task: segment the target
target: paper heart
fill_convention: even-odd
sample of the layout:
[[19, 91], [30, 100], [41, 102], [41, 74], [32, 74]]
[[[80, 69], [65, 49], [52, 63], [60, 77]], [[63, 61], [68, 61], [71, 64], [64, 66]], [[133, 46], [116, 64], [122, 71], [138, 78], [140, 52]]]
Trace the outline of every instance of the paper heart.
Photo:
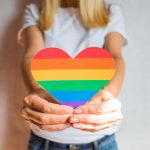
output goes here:
[[33, 57], [31, 65], [31, 71], [34, 78], [40, 85], [52, 95], [62, 104], [71, 106], [74, 108], [78, 106], [82, 105], [89, 100], [101, 89], [111, 80], [114, 75], [115, 71], [115, 62], [113, 58], [109, 52], [101, 48], [97, 47], [89, 47], [80, 52], [75, 58], [71, 58], [67, 53], [62, 50], [58, 48], [47, 48], [40, 51]]

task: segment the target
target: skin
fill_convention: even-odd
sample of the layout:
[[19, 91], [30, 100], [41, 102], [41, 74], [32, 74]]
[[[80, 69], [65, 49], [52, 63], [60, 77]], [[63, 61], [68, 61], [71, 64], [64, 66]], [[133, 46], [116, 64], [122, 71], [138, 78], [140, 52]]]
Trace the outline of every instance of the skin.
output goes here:
[[21, 114], [26, 120], [29, 124], [31, 123], [36, 125], [40, 128], [47, 131], [54, 131], [63, 130], [66, 128], [71, 126], [85, 131], [94, 132], [102, 130], [106, 128], [111, 127], [119, 123], [123, 116], [121, 112], [121, 105], [120, 101], [116, 98], [119, 94], [124, 77], [125, 71], [125, 63], [122, 55], [123, 37], [118, 33], [114, 32], [110, 33], [106, 36], [104, 48], [110, 52], [114, 58], [116, 63], [116, 71], [115, 75], [111, 81], [105, 86], [103, 90], [99, 91], [96, 95], [92, 97], [90, 101], [85, 104], [74, 109], [70, 106], [60, 105], [52, 95], [50, 95], [39, 86], [32, 77], [30, 71], [30, 65], [32, 57], [40, 50], [44, 48], [44, 39], [43, 34], [37, 26], [32, 26], [25, 29], [22, 34], [24, 39], [25, 45], [25, 50], [24, 57], [22, 63], [22, 68], [23, 76], [25, 83], [26, 87], [30, 94], [24, 98], [24, 105], [21, 111]]

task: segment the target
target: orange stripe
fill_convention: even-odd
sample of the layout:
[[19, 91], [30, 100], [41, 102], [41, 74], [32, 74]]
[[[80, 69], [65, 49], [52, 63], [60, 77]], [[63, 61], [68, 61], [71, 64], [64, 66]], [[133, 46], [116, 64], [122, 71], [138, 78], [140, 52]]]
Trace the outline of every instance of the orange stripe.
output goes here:
[[114, 58], [81, 58], [83, 59], [79, 58], [72, 59], [68, 58], [64, 58], [60, 59], [33, 59], [32, 62], [32, 70], [40, 70], [57, 69], [114, 69], [115, 67], [115, 63], [113, 59]]

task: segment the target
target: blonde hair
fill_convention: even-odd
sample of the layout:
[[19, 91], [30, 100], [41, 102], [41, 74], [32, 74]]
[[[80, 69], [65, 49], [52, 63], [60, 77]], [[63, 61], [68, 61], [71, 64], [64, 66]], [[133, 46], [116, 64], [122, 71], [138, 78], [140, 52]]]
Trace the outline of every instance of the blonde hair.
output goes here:
[[59, 6], [64, 7], [79, 7], [81, 16], [85, 27], [90, 28], [98, 28], [107, 26], [107, 25], [109, 21], [109, 12], [105, 9], [104, 2], [103, 0], [43, 0], [43, 2], [40, 13], [41, 15], [40, 14], [39, 24], [46, 30], [52, 26], [54, 19], [56, 13]]

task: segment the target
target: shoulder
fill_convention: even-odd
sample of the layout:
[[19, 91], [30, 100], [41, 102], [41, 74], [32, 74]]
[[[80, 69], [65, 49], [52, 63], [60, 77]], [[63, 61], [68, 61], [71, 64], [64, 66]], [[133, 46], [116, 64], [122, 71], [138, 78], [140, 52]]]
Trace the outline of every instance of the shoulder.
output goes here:
[[106, 9], [109, 11], [110, 15], [110, 21], [108, 26], [117, 26], [120, 27], [118, 26], [123, 27], [125, 24], [125, 19], [123, 11], [123, 8], [121, 4], [113, 3], [109, 4], [106, 4]]
[[35, 3], [31, 3], [27, 5], [26, 4], [26, 9], [30, 10], [31, 11], [38, 11], [38, 7], [39, 9], [38, 5], [34, 4]]
[[124, 18], [123, 9], [121, 4], [113, 3], [109, 4], [106, 4], [106, 7], [110, 13], [110, 19], [119, 18]]
[[[24, 14], [22, 22], [22, 26], [18, 32], [17, 36], [17, 40], [19, 44], [24, 45], [24, 42], [23, 31], [27, 28], [31, 26], [37, 25], [38, 24], [37, 22], [39, 19], [39, 15], [40, 17], [39, 13], [39, 9], [37, 5], [32, 3], [25, 6]], [[32, 31], [34, 28], [36, 27], [32, 27]]]
[[105, 3], [106, 10], [107, 8], [110, 12], [114, 13], [115, 12], [122, 11], [122, 5], [118, 3]]
[[111, 12], [123, 11], [122, 10], [122, 6], [121, 5], [116, 3], [113, 3], [108, 5]]
[[107, 4], [106, 6], [110, 13], [110, 20], [108, 25], [106, 29], [107, 29], [106, 35], [107, 35], [112, 32], [115, 32], [121, 34], [124, 39], [124, 45], [127, 45], [128, 39], [128, 37], [126, 29], [125, 16], [124, 18], [123, 8], [121, 4], [111, 3], [112, 4]]
[[32, 3], [31, 3], [27, 5], [26, 4], [25, 11], [25, 16], [31, 16], [36, 19], [38, 19], [40, 14], [39, 12], [39, 8], [36, 4]]

